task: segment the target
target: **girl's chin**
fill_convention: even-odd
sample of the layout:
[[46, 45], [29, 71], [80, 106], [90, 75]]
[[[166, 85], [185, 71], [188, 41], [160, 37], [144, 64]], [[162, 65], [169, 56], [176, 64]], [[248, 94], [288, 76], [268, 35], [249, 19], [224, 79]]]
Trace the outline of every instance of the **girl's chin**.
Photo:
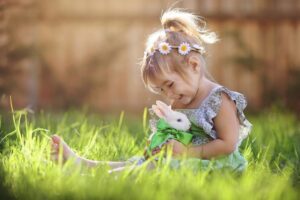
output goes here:
[[184, 96], [183, 96], [179, 99], [179, 103], [180, 102], [185, 105], [187, 105], [191, 103], [191, 98]]

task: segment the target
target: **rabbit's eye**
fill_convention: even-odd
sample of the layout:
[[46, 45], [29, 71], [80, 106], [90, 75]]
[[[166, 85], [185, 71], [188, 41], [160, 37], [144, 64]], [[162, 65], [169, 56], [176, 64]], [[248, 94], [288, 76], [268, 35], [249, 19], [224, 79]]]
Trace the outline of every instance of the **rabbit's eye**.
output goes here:
[[177, 122], [181, 122], [182, 121], [179, 117], [179, 119], [177, 119]]

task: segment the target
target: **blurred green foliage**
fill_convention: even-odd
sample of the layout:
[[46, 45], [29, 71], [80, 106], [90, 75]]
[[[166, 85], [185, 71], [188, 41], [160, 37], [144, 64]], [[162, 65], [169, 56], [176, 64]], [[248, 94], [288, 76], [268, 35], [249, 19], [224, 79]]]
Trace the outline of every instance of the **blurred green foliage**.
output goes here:
[[193, 199], [197, 198], [216, 199], [293, 199], [299, 198], [300, 176], [300, 161], [299, 157], [300, 151], [300, 126], [295, 115], [274, 107], [258, 115], [248, 117], [254, 126], [252, 133], [242, 144], [241, 151], [249, 162], [247, 170], [242, 173], [235, 173], [225, 170], [214, 171], [208, 170], [195, 173], [187, 169], [183, 168], [175, 171], [163, 165], [152, 171], [147, 171], [144, 167], [132, 172], [126, 171], [118, 175], [107, 174], [107, 168], [100, 166], [94, 169], [76, 168], [69, 163], [62, 165], [53, 163], [50, 159], [49, 136], [55, 133], [61, 135], [68, 144], [80, 155], [90, 159], [103, 160], [125, 160], [134, 155], [141, 155], [149, 132], [147, 113], [139, 117], [130, 117], [123, 113], [118, 116], [107, 116], [93, 115], [88, 113], [75, 111], [58, 114], [51, 114], [43, 112], [35, 114], [31, 114], [25, 111], [16, 111], [11, 115], [6, 115], [1, 121], [0, 149], [1, 169], [5, 191], [9, 191], [16, 199]]

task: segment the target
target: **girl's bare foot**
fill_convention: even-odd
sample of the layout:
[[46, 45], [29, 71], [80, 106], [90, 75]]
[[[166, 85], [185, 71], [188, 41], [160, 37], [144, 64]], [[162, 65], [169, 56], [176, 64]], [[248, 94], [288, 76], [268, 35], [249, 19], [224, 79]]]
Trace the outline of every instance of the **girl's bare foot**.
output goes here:
[[77, 165], [81, 164], [88, 167], [95, 167], [99, 165], [100, 164], [104, 165], [108, 165], [112, 168], [114, 168], [123, 167], [127, 165], [127, 161], [102, 161], [90, 160], [79, 156], [64, 142], [62, 138], [57, 135], [53, 135], [51, 138], [51, 156], [52, 160], [57, 161], [58, 161], [59, 157], [59, 153], [61, 150], [62, 154], [62, 162], [65, 163], [68, 159], [73, 159]]
[[62, 138], [57, 135], [54, 135], [50, 138], [52, 139], [51, 144], [51, 157], [54, 161], [58, 161], [59, 157], [59, 152], [62, 151], [62, 160], [64, 164], [67, 160], [71, 159], [74, 159], [75, 163], [78, 164], [80, 163], [80, 157], [73, 151], [72, 150], [63, 140]]

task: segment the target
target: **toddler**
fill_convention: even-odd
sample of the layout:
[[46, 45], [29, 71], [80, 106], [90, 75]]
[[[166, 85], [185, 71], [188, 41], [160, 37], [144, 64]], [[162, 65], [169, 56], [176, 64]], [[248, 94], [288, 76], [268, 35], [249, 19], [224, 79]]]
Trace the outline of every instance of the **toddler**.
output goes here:
[[[163, 28], [151, 34], [148, 38], [144, 55], [141, 65], [141, 71], [142, 79], [145, 85], [150, 91], [164, 96], [169, 102], [174, 110], [181, 112], [187, 115], [190, 121], [204, 129], [205, 133], [214, 140], [207, 141], [194, 137], [190, 146], [186, 146], [175, 140], [170, 140], [164, 145], [171, 150], [172, 156], [171, 167], [176, 168], [185, 165], [193, 166], [193, 168], [205, 168], [209, 166], [217, 168], [230, 168], [234, 170], [243, 170], [247, 162], [239, 152], [238, 148], [243, 139], [250, 133], [252, 126], [245, 117], [243, 111], [246, 106], [246, 101], [244, 96], [238, 92], [232, 91], [223, 86], [216, 83], [206, 69], [205, 57], [206, 53], [206, 45], [211, 44], [217, 41], [216, 35], [212, 32], [207, 31], [204, 26], [199, 25], [204, 22], [198, 17], [191, 13], [175, 9], [165, 11], [161, 18], [161, 22]], [[135, 156], [126, 161], [115, 162], [109, 161], [94, 161], [83, 158], [75, 154], [59, 136], [55, 135], [52, 138], [53, 157], [57, 159], [59, 148], [62, 147], [63, 157], [66, 160], [73, 157], [77, 163], [93, 167], [102, 164], [108, 164], [111, 168], [111, 172], [123, 170], [126, 166], [131, 165], [133, 168], [143, 164], [145, 160], [144, 156], [139, 157]], [[156, 127], [157, 118], [150, 109], [151, 116], [150, 126], [153, 133]], [[146, 167], [150, 169], [155, 168], [155, 162]], [[162, 149], [156, 149], [151, 153], [155, 154]], [[179, 159], [184, 155], [188, 159]]]

